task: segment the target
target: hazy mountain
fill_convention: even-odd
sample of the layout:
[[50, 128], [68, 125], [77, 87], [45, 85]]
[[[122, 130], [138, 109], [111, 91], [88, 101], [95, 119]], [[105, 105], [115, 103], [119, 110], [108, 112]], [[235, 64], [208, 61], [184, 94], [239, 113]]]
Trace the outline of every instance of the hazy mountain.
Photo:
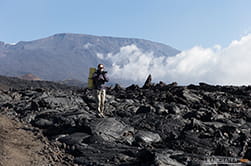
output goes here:
[[141, 39], [122, 38], [106, 37], [77, 34], [62, 33], [64, 34], [58, 34], [42, 39], [31, 41], [22, 41], [15, 44], [7, 44], [3, 42], [0, 42], [0, 74], [10, 76], [19, 76], [31, 73], [44, 80], [50, 80], [54, 81], [75, 79], [87, 82], [89, 67], [96, 67], [98, 63], [103, 63], [108, 66], [111, 65], [108, 61], [101, 60], [97, 57], [97, 53], [102, 54], [115, 53], [119, 52], [120, 48], [125, 46], [134, 44], [143, 51], [149, 51], [153, 52], [155, 56], [171, 56], [176, 55], [179, 51], [169, 46], [163, 44]]
[[37, 81], [42, 80], [40, 78], [30, 73], [23, 75], [18, 78], [22, 79], [27, 80], [32, 80]]
[[70, 79], [72, 80], [67, 80], [59, 81], [59, 83], [64, 84], [70, 86], [83, 87], [87, 87], [88, 85], [88, 84], [82, 81], [74, 79]]

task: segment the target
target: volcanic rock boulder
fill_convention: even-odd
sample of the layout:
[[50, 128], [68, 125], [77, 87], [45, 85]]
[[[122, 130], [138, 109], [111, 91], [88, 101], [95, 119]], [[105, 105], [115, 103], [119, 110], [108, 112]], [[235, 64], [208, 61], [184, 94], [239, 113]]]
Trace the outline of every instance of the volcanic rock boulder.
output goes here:
[[114, 118], [103, 118], [105, 119], [100, 119], [95, 122], [91, 124], [91, 133], [94, 135], [101, 137], [104, 141], [111, 142], [124, 142], [130, 144], [132, 143], [133, 139], [134, 132], [134, 128], [124, 124], [121, 122], [120, 122]]
[[160, 138], [159, 134], [148, 131], [138, 131], [135, 136], [135, 140], [138, 142], [151, 143], [160, 142], [161, 140], [161, 136]]

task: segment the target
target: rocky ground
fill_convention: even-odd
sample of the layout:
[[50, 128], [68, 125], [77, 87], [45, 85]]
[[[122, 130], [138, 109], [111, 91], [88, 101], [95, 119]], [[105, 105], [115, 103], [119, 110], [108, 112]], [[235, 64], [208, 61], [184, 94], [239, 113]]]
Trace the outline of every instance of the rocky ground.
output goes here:
[[[251, 135], [250, 131], [251, 121], [251, 86], [238, 87], [232, 86], [214, 86], [202, 83], [199, 85], [179, 86], [175, 83], [169, 84], [147, 84], [143, 87], [132, 85], [124, 89], [118, 85], [107, 90], [106, 118], [99, 118], [96, 113], [94, 92], [88, 89], [68, 87], [44, 82], [28, 82], [18, 84], [8, 80], [8, 84], [0, 82], [3, 88], [0, 92], [0, 103], [2, 119], [11, 118], [19, 119], [20, 124], [26, 124], [24, 130], [35, 136], [29, 141], [35, 145], [41, 141], [36, 137], [36, 133], [41, 133], [42, 138], [48, 140], [48, 147], [52, 146], [61, 153], [65, 152], [66, 157], [60, 157], [54, 152], [52, 156], [58, 159], [48, 161], [53, 165], [72, 164], [70, 155], [75, 157], [71, 159], [76, 165], [91, 166], [136, 166], [160, 166], [171, 165], [175, 166], [190, 165], [212, 165], [225, 163], [248, 165], [249, 159], [251, 160]], [[18, 143], [25, 144], [21, 138]], [[1, 141], [5, 134], [0, 134]], [[42, 151], [38, 148], [38, 154]], [[37, 147], [45, 145], [43, 143]]]
[[4, 115], [0, 115], [0, 166], [38, 166], [59, 165], [63, 165], [68, 166], [73, 165], [72, 159], [74, 158], [70, 155], [63, 152], [65, 151], [56, 144], [49, 141], [37, 130], [30, 130], [32, 127], [23, 123], [19, 123], [17, 119], [12, 119], [12, 117], [8, 117]]

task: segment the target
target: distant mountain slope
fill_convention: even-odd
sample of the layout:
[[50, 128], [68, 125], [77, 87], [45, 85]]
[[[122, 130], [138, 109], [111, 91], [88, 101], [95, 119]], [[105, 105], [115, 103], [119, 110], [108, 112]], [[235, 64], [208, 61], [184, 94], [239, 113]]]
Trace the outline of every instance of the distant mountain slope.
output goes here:
[[26, 74], [19, 77], [20, 78], [26, 80], [32, 80], [36, 81], [37, 80], [42, 80], [40, 78], [30, 73], [28, 74]]
[[41, 80], [42, 81], [34, 80], [26, 80], [15, 77], [9, 77], [0, 75], [0, 90], [17, 89], [25, 89], [28, 87], [36, 89], [37, 88], [42, 88], [59, 89], [71, 89], [76, 88], [65, 84], [54, 82], [49, 81], [45, 81]]
[[5, 44], [4, 42], [0, 42], [0, 74], [10, 76], [19, 76], [31, 73], [44, 80], [48, 80], [57, 81], [62, 80], [75, 79], [87, 82], [88, 73], [89, 67], [95, 67], [99, 63], [103, 63], [108, 66], [110, 66], [109, 61], [98, 59], [97, 54], [102, 54], [115, 53], [119, 52], [120, 48], [125, 46], [134, 44], [143, 51], [153, 52], [155, 56], [171, 56], [176, 55], [179, 51], [169, 46], [163, 44], [141, 39], [120, 38], [95, 36], [78, 34], [73, 34], [61, 33], [63, 34], [58, 34], [42, 39], [26, 42], [22, 41], [14, 45], [12, 44]]

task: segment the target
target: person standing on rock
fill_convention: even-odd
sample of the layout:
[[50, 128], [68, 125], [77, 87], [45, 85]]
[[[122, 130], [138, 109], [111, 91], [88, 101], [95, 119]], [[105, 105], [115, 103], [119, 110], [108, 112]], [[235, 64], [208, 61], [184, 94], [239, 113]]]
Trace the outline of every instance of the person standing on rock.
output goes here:
[[94, 87], [96, 90], [97, 109], [99, 116], [104, 117], [104, 110], [105, 102], [106, 90], [105, 83], [109, 81], [109, 79], [107, 75], [107, 71], [104, 71], [104, 66], [103, 64], [99, 64], [97, 69], [95, 73], [93, 75], [92, 80], [93, 78]]

